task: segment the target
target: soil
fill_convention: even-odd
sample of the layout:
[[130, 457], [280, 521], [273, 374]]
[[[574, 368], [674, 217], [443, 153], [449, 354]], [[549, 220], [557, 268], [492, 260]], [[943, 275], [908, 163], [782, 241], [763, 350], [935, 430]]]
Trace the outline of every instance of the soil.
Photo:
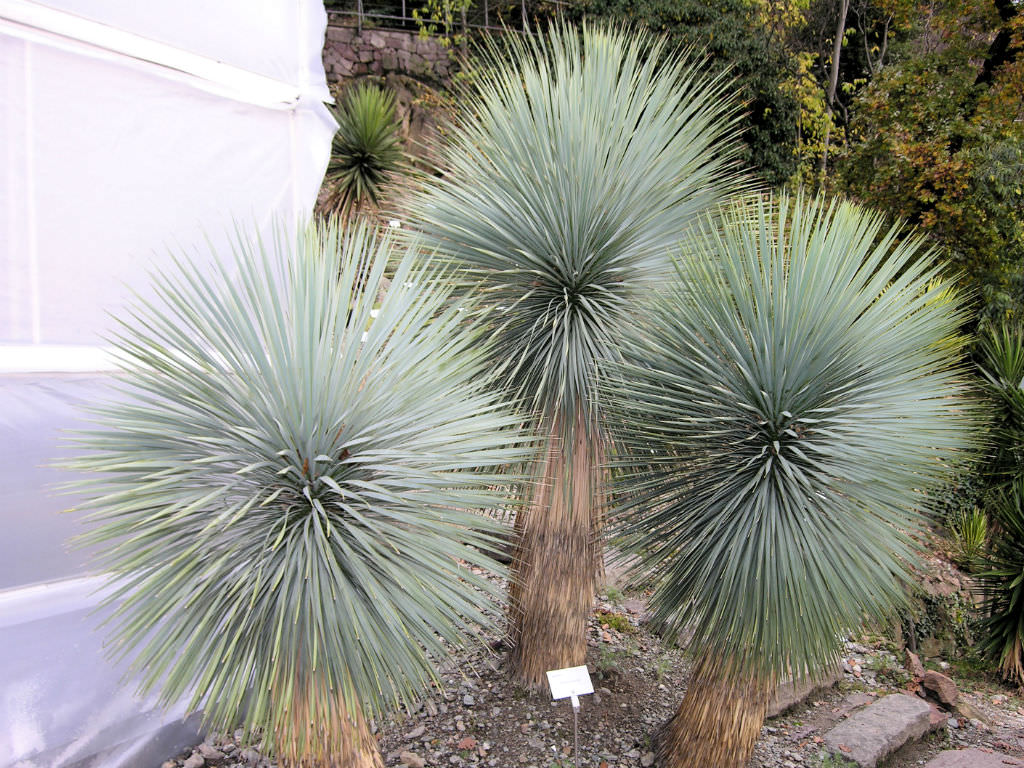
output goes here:
[[[573, 710], [568, 700], [552, 702], [548, 694], [524, 691], [508, 681], [506, 652], [482, 646], [453, 655], [441, 668], [441, 685], [409, 712], [399, 713], [375, 730], [387, 765], [429, 766], [487, 766], [491, 768], [564, 768], [575, 765]], [[642, 595], [621, 596], [614, 588], [599, 601], [588, 630], [588, 663], [596, 693], [582, 697], [578, 721], [578, 766], [590, 768], [618, 768], [653, 765], [652, 738], [682, 700], [689, 670], [682, 649], [668, 646], [646, 626], [646, 604]], [[883, 645], [863, 642], [846, 643], [847, 670], [838, 684], [765, 724], [748, 768], [823, 768], [841, 764], [826, 755], [821, 744], [825, 731], [874, 697], [912, 685], [899, 659]], [[965, 690], [961, 686], [961, 700], [968, 703], [970, 718], [953, 711], [935, 733], [901, 750], [883, 764], [884, 768], [919, 766], [942, 750], [973, 746], [1024, 757], [1024, 700], [1011, 689]], [[198, 760], [199, 752], [191, 750], [164, 764], [166, 768], [183, 765], [191, 757], [193, 765], [271, 768], [273, 761], [259, 754], [259, 745], [239, 745], [233, 739], [212, 735], [204, 745], [206, 754], [222, 753], [224, 758]]]

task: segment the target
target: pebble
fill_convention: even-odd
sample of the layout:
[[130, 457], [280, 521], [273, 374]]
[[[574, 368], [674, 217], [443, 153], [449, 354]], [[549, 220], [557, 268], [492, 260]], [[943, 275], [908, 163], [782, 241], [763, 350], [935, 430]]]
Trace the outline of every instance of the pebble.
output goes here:
[[225, 755], [222, 751], [205, 742], [198, 746], [199, 752], [205, 760], [211, 760], [215, 761], [224, 759]]
[[205, 760], [201, 754], [197, 753], [193, 753], [190, 757], [186, 759], [181, 768], [203, 768], [205, 765]]
[[[401, 764], [407, 768], [439, 768], [450, 765], [468, 768], [549, 768], [553, 765], [572, 766], [572, 719], [564, 702], [551, 702], [547, 695], [524, 694], [509, 683], [502, 664], [493, 664], [494, 654], [472, 653], [447, 658], [440, 672], [440, 684], [399, 716], [380, 721], [381, 742], [388, 766]], [[609, 676], [597, 675], [591, 663], [595, 694], [582, 700], [590, 722], [580, 721], [580, 765], [590, 768], [654, 768], [657, 759], [647, 740], [676, 707], [685, 687], [685, 666], [674, 661], [667, 666], [664, 648], [643, 630], [629, 638], [610, 631], [611, 649], [630, 659]], [[767, 721], [750, 765], [759, 768], [809, 768], [820, 764], [823, 745], [820, 735], [864, 704], [844, 709], [849, 690], [824, 694], [789, 716]], [[212, 735], [196, 749], [204, 762], [193, 763], [198, 768], [275, 768], [258, 750], [259, 733], [250, 736], [256, 747], [241, 742], [243, 729], [236, 730], [234, 739]], [[865, 686], [884, 695], [892, 682], [883, 675], [880, 686], [873, 678], [880, 660], [897, 671], [907, 665], [886, 651], [848, 642], [843, 652], [847, 683], [865, 699]], [[1003, 723], [993, 722], [996, 735], [978, 732], [983, 723], [949, 717], [942, 735], [950, 744], [977, 747], [981, 738], [1004, 737]], [[1019, 720], [1024, 714], [1013, 702], [1000, 713]], [[1007, 702], [1007, 697], [988, 695], [983, 700], [998, 706]], [[643, 682], [646, 700], [638, 699], [633, 679]], [[176, 761], [169, 761], [160, 768], [178, 768], [188, 755], [187, 751]], [[601, 637], [600, 629], [591, 623], [590, 636]], [[215, 760], [211, 749], [232, 758]]]

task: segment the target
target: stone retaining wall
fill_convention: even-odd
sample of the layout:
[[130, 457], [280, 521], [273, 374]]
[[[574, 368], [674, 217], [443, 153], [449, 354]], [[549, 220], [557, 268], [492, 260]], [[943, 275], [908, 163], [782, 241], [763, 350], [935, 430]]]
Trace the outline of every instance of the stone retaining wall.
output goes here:
[[361, 35], [352, 27], [328, 26], [323, 54], [325, 70], [329, 82], [369, 75], [403, 74], [419, 79], [442, 82], [449, 78], [454, 69], [449, 50], [433, 37], [423, 37], [413, 32], [393, 30], [364, 29]]

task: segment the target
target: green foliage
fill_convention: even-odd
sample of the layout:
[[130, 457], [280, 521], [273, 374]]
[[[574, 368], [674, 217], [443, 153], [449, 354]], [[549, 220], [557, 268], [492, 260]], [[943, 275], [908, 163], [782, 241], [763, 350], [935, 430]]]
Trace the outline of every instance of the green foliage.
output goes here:
[[597, 658], [595, 662], [595, 670], [599, 678], [603, 680], [612, 680], [624, 672], [626, 667], [638, 653], [639, 648], [635, 639], [628, 637], [624, 646], [620, 647], [605, 642], [599, 643]]
[[827, 752], [823, 750], [818, 756], [815, 764], [815, 768], [854, 768], [855, 763], [836, 754]]
[[983, 499], [986, 488], [985, 482], [978, 470], [978, 466], [973, 465], [954, 475], [950, 481], [933, 492], [930, 507], [934, 512], [936, 520], [949, 522], [961, 516], [971, 514], [975, 508], [983, 505]]
[[613, 586], [607, 586], [604, 591], [604, 594], [608, 601], [613, 604], [618, 604], [622, 602], [624, 596], [621, 590]]
[[735, 78], [735, 85], [745, 113], [740, 124], [744, 146], [741, 160], [771, 186], [782, 185], [793, 175], [796, 169], [800, 105], [793, 86], [797, 73], [796, 61], [756, 6], [746, 0], [722, 0], [712, 3], [705, 0], [587, 0], [577, 9], [588, 18], [610, 19], [620, 24], [625, 21], [666, 36], [671, 49], [681, 46], [695, 49], [708, 57], [707, 70]]
[[976, 616], [974, 605], [969, 595], [962, 592], [954, 592], [950, 594], [929, 594], [920, 589], [913, 595], [909, 609], [904, 612], [903, 630], [908, 635], [913, 632], [917, 645], [924, 655], [954, 656], [963, 653], [974, 645]]
[[636, 631], [625, 615], [618, 613], [599, 611], [597, 614], [597, 618], [602, 625], [606, 625], [610, 628], [622, 633], [631, 634]]
[[394, 94], [372, 84], [362, 83], [344, 90], [332, 112], [339, 125], [332, 142], [332, 151], [325, 177], [329, 192], [327, 204], [331, 211], [346, 216], [367, 206], [378, 206], [383, 192], [403, 166], [404, 156], [400, 143], [396, 118]]
[[1020, 686], [1024, 685], [1024, 476], [1018, 476], [1009, 486], [994, 493], [989, 511], [998, 533], [992, 537], [990, 550], [986, 555], [976, 577], [983, 590], [985, 619], [981, 623], [983, 634], [980, 649], [987, 658], [997, 665], [1003, 677]]
[[671, 629], [694, 628], [691, 649], [704, 659], [715, 658], [741, 674], [817, 673], [838, 658], [837, 637], [869, 615], [885, 616], [906, 601], [900, 586], [917, 547], [910, 537], [929, 501], [926, 491], [939, 485], [972, 447], [975, 416], [949, 344], [963, 316], [955, 302], [935, 299], [937, 266], [915, 238], [897, 243], [898, 230], [883, 231], [880, 218], [851, 205], [784, 197], [734, 204], [720, 227], [711, 222], [685, 241], [677, 265], [680, 279], [655, 299], [625, 341], [625, 359], [605, 386], [616, 416], [611, 430], [632, 458], [622, 476], [622, 490], [629, 493], [619, 512], [642, 569], [658, 578], [652, 602], [656, 620]]
[[1020, 120], [1020, 93], [1024, 86], [1024, 60], [998, 63], [989, 82], [980, 81], [994, 32], [1002, 25], [1020, 42], [1021, 18], [1001, 22], [990, 0], [970, 0], [966, 3], [931, 3], [928, 12], [918, 14], [918, 28], [897, 51], [895, 63], [884, 68], [853, 104], [850, 145], [839, 169], [839, 186], [860, 199], [921, 226], [949, 249], [952, 267], [962, 271], [979, 300], [980, 319], [986, 324], [1017, 310], [1024, 296], [1024, 201], [1020, 182], [1024, 166], [1024, 125]]
[[1000, 484], [1024, 473], [1024, 326], [1018, 321], [1007, 321], [988, 328], [982, 332], [978, 346], [978, 366], [986, 384], [986, 389], [993, 407], [993, 457], [986, 473], [991, 483]]
[[[367, 718], [414, 699], [435, 678], [429, 656], [442, 657], [491, 619], [485, 612], [498, 597], [487, 581], [459, 563], [496, 567], [487, 554], [494, 542], [495, 524], [471, 511], [504, 503], [492, 490], [514, 479], [495, 470], [522, 458], [515, 423], [499, 405], [484, 367], [485, 353], [437, 267], [419, 266], [411, 253], [392, 263], [392, 243], [359, 224], [342, 233], [330, 225], [262, 246], [239, 242], [233, 258], [218, 263], [212, 273], [183, 261], [157, 281], [160, 304], [139, 304], [115, 340], [125, 363], [123, 400], [94, 409], [99, 427], [78, 439], [85, 454], [73, 466], [86, 472], [90, 531], [83, 540], [103, 549], [101, 564], [113, 574], [113, 649], [165, 703], [185, 696], [215, 730], [261, 728], [263, 741], [294, 760], [322, 757], [338, 717]], [[372, 316], [387, 270], [395, 270], [376, 317]]]
[[456, 15], [465, 14], [472, 5], [472, 0], [427, 0], [421, 9], [413, 9], [411, 13], [412, 17], [417, 23], [421, 37], [440, 34], [437, 39], [446, 47], [463, 42], [463, 34], [451, 35], [456, 25]]
[[969, 571], [974, 570], [975, 565], [985, 546], [988, 535], [988, 519], [983, 511], [975, 507], [972, 511], [961, 510], [947, 520], [947, 525], [950, 531], [952, 538], [954, 560], [962, 567]]
[[671, 670], [673, 665], [672, 659], [667, 655], [662, 655], [656, 661], [654, 669], [656, 678], [660, 683]]
[[493, 361], [504, 370], [512, 393], [538, 414], [570, 424], [593, 409], [596, 363], [615, 356], [619, 337], [638, 299], [672, 272], [666, 253], [696, 217], [736, 186], [736, 145], [730, 138], [736, 111], [725, 80], [702, 75], [702, 62], [666, 53], [662, 43], [648, 36], [587, 25], [582, 31], [559, 25], [537, 39], [507, 38], [507, 47], [488, 50], [494, 66], [482, 72], [464, 101], [466, 118], [455, 129], [442, 158], [448, 175], [419, 194], [410, 208], [428, 243], [461, 267], [492, 309]]

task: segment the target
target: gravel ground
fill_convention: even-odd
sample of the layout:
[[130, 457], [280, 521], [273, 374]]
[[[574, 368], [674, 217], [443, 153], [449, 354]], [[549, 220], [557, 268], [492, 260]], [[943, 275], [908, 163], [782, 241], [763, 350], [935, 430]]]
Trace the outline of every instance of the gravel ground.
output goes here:
[[[442, 668], [442, 685], [409, 712], [400, 713], [378, 729], [379, 744], [389, 766], [487, 766], [491, 768], [562, 768], [573, 765], [573, 715], [568, 701], [551, 702], [547, 695], [525, 692], [508, 682], [505, 653], [478, 647], [451, 657]], [[590, 768], [648, 767], [654, 763], [651, 737], [678, 705], [684, 693], [688, 671], [681, 650], [664, 645], [644, 624], [646, 605], [641, 595], [612, 601], [605, 596], [599, 602], [588, 631], [588, 663], [596, 694], [583, 697], [578, 720], [579, 766]], [[783, 715], [765, 723], [749, 768], [822, 768], [834, 765], [821, 748], [824, 732], [874, 697], [912, 684], [900, 660], [879, 646], [847, 642], [845, 671], [838, 685], [816, 695]], [[900, 751], [885, 763], [885, 768], [919, 766], [943, 749], [975, 746], [1024, 757], [1024, 701], [1011, 690], [961, 691], [962, 706], [934, 733]], [[241, 745], [232, 738], [213, 735], [201, 746], [164, 763], [164, 768], [216, 766], [227, 768], [271, 768], [275, 762], [259, 754], [259, 745]]]

